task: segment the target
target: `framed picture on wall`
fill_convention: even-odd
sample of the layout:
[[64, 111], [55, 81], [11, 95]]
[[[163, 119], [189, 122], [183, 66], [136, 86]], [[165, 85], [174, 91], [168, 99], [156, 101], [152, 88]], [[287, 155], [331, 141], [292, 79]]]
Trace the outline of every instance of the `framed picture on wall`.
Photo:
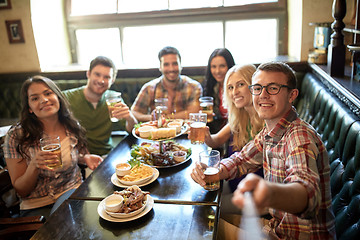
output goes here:
[[11, 9], [11, 1], [9, 0], [0, 0], [0, 10], [5, 9]]
[[8, 20], [10, 21], [5, 21], [7, 31], [10, 44], [11, 43], [23, 43], [25, 42], [21, 20]]

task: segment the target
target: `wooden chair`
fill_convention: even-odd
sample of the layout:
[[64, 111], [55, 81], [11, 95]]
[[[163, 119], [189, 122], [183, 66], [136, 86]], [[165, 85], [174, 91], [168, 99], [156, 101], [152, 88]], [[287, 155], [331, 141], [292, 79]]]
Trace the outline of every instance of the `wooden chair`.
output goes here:
[[21, 240], [26, 239], [30, 239], [33, 234], [42, 226], [46, 219], [42, 216], [18, 217], [18, 209], [19, 201], [16, 205], [18, 206], [7, 206], [6, 202], [4, 201], [3, 196], [12, 189], [13, 189], [8, 171], [5, 169], [0, 169], [0, 215], [1, 213], [0, 222], [0, 240], [5, 239], [16, 239]]

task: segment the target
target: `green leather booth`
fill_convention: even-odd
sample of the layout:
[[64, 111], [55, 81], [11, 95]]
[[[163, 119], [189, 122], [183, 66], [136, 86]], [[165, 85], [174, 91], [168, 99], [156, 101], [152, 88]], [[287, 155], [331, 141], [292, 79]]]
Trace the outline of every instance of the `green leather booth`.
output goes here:
[[[21, 108], [20, 97], [20, 92], [21, 86], [24, 80], [22, 81], [2, 82], [0, 78], [0, 126], [10, 125], [15, 122], [18, 117]], [[122, 97], [127, 105], [130, 107], [134, 101], [143, 84], [154, 78], [155, 77], [139, 77], [137, 78], [117, 78], [115, 82], [111, 87], [111, 89], [122, 93]], [[67, 79], [53, 80], [59, 87], [62, 90], [70, 89], [86, 85], [88, 79]], [[204, 77], [205, 76], [189, 76], [198, 81], [202, 82]]]
[[[21, 107], [20, 102], [20, 91], [22, 82], [17, 81], [9, 83], [0, 83], [1, 88], [0, 95], [0, 117], [2, 121], [10, 121], [17, 118]], [[149, 78], [138, 78], [136, 79], [117, 79], [113, 85], [112, 85], [111, 89], [121, 92], [124, 100], [130, 107], [137, 95], [137, 94], [144, 83], [150, 80]], [[78, 80], [54, 80], [61, 90], [64, 90], [79, 87], [87, 84], [87, 79], [80, 79]]]
[[336, 231], [338, 239], [360, 239], [360, 121], [359, 117], [355, 114], [336, 96], [328, 90], [316, 76], [308, 72], [302, 80], [299, 88], [300, 92], [300, 99], [296, 105], [300, 116], [311, 124], [317, 130], [325, 144], [328, 152], [331, 170], [331, 189], [333, 210], [336, 218]]

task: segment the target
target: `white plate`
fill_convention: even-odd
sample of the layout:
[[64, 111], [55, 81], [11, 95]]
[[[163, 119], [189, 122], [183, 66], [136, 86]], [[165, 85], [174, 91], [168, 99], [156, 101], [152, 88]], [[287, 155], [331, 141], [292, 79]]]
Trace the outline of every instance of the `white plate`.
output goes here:
[[[140, 183], [142, 184], [137, 184], [137, 186], [141, 187], [149, 184], [155, 181], [159, 176], [159, 171], [155, 168], [153, 168], [154, 173], [151, 179], [146, 182]], [[131, 185], [126, 185], [121, 183], [116, 175], [116, 173], [114, 173], [111, 178], [111, 182], [116, 186], [120, 187], [125, 188], [129, 187]]]
[[134, 216], [138, 214], [144, 210], [147, 204], [147, 199], [148, 195], [144, 196], [146, 197], [145, 204], [140, 208], [132, 212], [128, 213], [118, 213], [110, 212], [105, 209], [105, 212], [112, 217], [117, 218], [128, 218]]
[[140, 213], [134, 216], [127, 218], [115, 218], [108, 215], [105, 210], [105, 205], [104, 200], [101, 201], [98, 206], [97, 210], [100, 217], [108, 221], [115, 222], [126, 222], [134, 220], [139, 218], [147, 214], [153, 207], [154, 203], [154, 200], [149, 194], [147, 198], [147, 203], [145, 209]]

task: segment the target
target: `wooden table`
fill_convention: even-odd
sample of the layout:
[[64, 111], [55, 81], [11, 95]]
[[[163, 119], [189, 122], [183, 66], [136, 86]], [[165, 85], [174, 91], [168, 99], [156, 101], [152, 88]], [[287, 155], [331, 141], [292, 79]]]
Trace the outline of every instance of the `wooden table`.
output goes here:
[[191, 179], [190, 174], [200, 152], [206, 149], [207, 145], [192, 145], [185, 135], [175, 139], [179, 143], [192, 149], [191, 159], [176, 167], [158, 169], [160, 174], [157, 180], [146, 186], [140, 188], [149, 192], [154, 201], [154, 205], [152, 210], [141, 218], [132, 221], [121, 223], [108, 221], [101, 218], [98, 213], [97, 208], [101, 200], [115, 191], [124, 189], [112, 184], [110, 180], [115, 171], [115, 165], [120, 162], [126, 162], [130, 157], [130, 149], [133, 144], [138, 144], [144, 141], [128, 135], [108, 156], [104, 161], [85, 181], [63, 205], [52, 215], [41, 229], [31, 239], [189, 239], [216, 239], [221, 190], [212, 192], [206, 191]]

